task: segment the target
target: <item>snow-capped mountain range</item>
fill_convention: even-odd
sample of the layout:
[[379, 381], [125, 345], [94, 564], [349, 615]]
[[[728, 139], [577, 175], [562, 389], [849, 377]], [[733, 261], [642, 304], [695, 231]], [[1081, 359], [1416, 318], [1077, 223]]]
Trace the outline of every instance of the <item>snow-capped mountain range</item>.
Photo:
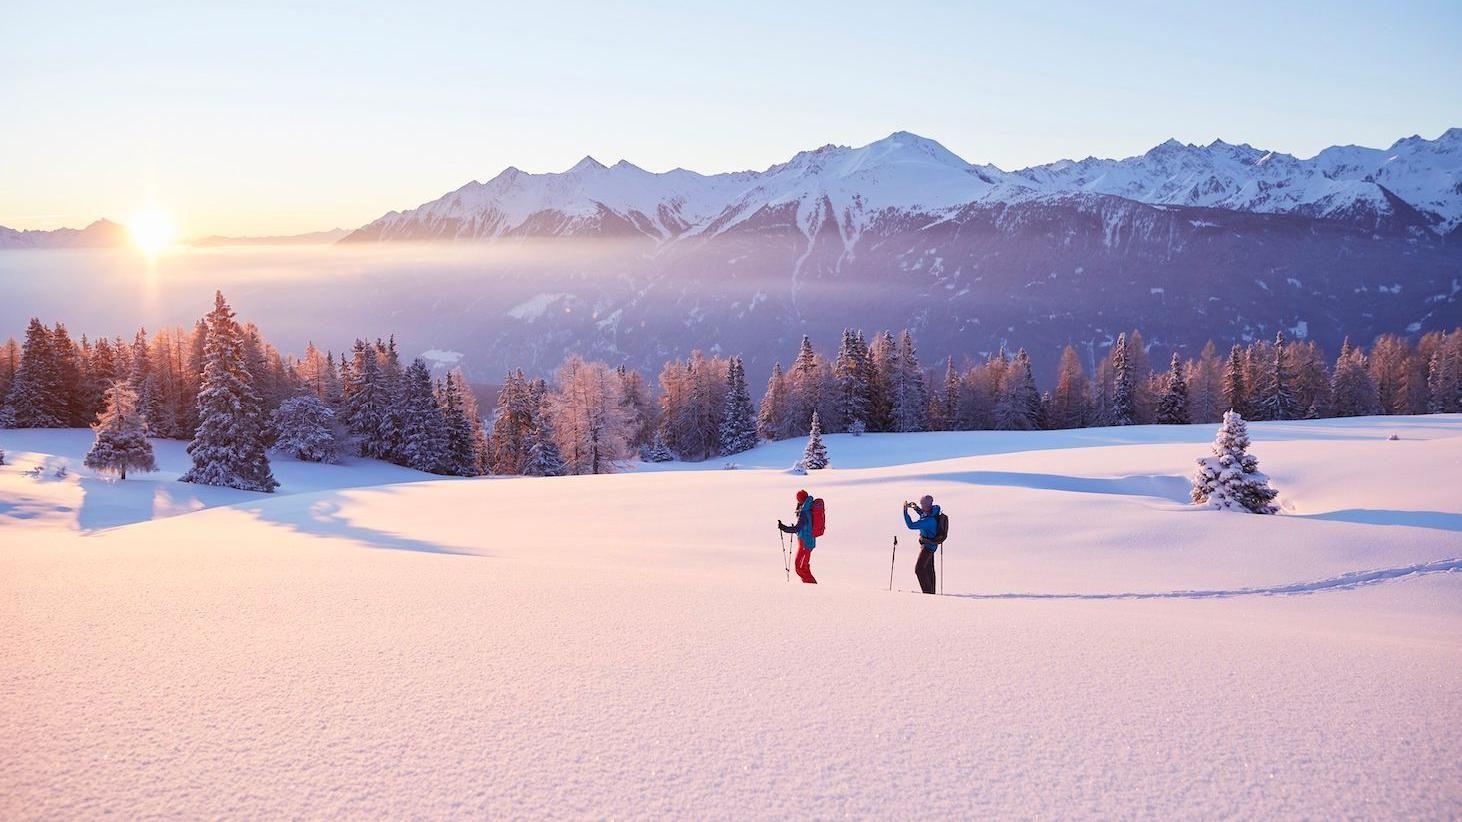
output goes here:
[[477, 240], [511, 236], [642, 235], [658, 241], [723, 233], [761, 214], [792, 207], [796, 225], [809, 236], [830, 219], [851, 246], [871, 221], [890, 212], [941, 215], [971, 204], [1012, 204], [1077, 195], [1114, 196], [1146, 204], [1203, 207], [1250, 213], [1290, 214], [1376, 226], [1423, 227], [1438, 235], [1451, 235], [1462, 221], [1462, 128], [1452, 128], [1433, 141], [1411, 136], [1384, 150], [1350, 146], [1328, 148], [1309, 159], [1217, 141], [1203, 147], [1170, 140], [1137, 157], [1058, 162], [1007, 173], [992, 165], [972, 165], [935, 141], [902, 131], [860, 148], [826, 145], [763, 171], [704, 175], [682, 169], [654, 174], [623, 160], [607, 167], [588, 156], [563, 173], [530, 174], [511, 167], [484, 183], [474, 182], [413, 210], [389, 213], [348, 236], [345, 240]]

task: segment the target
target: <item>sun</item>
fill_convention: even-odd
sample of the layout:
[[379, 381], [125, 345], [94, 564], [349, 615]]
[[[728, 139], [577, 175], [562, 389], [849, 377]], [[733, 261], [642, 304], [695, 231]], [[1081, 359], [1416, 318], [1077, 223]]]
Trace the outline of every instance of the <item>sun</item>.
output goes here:
[[167, 215], [158, 209], [149, 207], [135, 215], [128, 225], [132, 243], [140, 250], [149, 256], [155, 256], [173, 244], [175, 239], [175, 231], [173, 223]]

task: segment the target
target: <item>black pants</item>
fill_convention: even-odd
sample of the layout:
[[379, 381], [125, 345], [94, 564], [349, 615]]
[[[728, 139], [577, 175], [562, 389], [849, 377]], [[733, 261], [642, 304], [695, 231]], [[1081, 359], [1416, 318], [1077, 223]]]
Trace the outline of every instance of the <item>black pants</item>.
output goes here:
[[922, 590], [926, 594], [936, 594], [935, 552], [921, 547], [920, 555], [916, 563], [915, 572]]

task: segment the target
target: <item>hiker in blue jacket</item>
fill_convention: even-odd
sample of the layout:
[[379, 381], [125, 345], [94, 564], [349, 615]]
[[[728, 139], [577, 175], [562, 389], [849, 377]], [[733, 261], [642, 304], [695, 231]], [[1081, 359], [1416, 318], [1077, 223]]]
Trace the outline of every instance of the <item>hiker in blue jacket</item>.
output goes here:
[[813, 498], [804, 490], [799, 490], [796, 495], [797, 505], [797, 518], [795, 524], [787, 525], [778, 519], [778, 528], [785, 533], [796, 534], [798, 539], [798, 548], [795, 559], [795, 571], [804, 583], [813, 584], [817, 582], [810, 569], [810, 554], [816, 543], [813, 525]]
[[[908, 528], [919, 532], [919, 540], [921, 548], [915, 567], [915, 573], [924, 594], [936, 594], [935, 555], [939, 549], [938, 536], [940, 507], [934, 504], [932, 495], [924, 495], [917, 505], [906, 501], [903, 513]], [[921, 516], [917, 520], [910, 518], [910, 509], [918, 512]]]

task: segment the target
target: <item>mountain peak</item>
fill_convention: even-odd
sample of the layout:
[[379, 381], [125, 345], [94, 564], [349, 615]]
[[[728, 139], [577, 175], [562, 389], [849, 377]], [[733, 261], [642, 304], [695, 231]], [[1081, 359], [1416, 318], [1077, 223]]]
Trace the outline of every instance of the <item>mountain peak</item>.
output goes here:
[[590, 172], [607, 170], [605, 166], [589, 155], [585, 155], [579, 162], [565, 172], [569, 174]]

